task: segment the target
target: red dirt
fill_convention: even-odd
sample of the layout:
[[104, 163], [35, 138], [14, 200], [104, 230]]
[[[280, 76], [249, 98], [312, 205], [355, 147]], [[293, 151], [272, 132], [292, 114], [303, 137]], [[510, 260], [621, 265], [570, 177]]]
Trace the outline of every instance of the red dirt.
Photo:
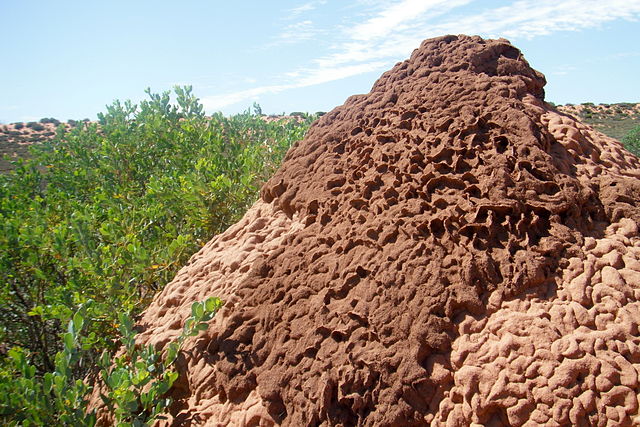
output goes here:
[[543, 101], [545, 76], [533, 70], [509, 41], [462, 36], [448, 36], [427, 40], [406, 60], [381, 76], [369, 94], [354, 96], [319, 120], [289, 152], [279, 172], [262, 188], [262, 197], [240, 222], [207, 244], [152, 303], [141, 320], [141, 340], [161, 347], [178, 334], [193, 301], [219, 295], [227, 304], [203, 334], [189, 343], [181, 365], [171, 413], [173, 425], [472, 425], [628, 425], [638, 423], [640, 288], [640, 162], [617, 142], [557, 111]]

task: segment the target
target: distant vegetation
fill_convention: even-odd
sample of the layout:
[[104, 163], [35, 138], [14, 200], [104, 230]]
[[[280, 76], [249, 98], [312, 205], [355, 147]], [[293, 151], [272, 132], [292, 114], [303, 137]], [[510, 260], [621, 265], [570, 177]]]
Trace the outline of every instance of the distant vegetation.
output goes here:
[[627, 103], [607, 104], [595, 104], [587, 102], [582, 104], [577, 105], [569, 104], [557, 106], [559, 110], [573, 115], [596, 129], [609, 136], [621, 141], [634, 127], [640, 126], [640, 104]]
[[[187, 88], [175, 88], [176, 103], [170, 103], [170, 93], [154, 94], [137, 106], [129, 102], [114, 102], [95, 124], [87, 121], [73, 122], [74, 127], [59, 125], [55, 138], [32, 146], [30, 158], [16, 160], [13, 171], [0, 175], [0, 423], [14, 425], [56, 425], [74, 422], [82, 411], [86, 387], [78, 382], [95, 366], [101, 351], [112, 352], [123, 344], [121, 314], [136, 316], [204, 243], [236, 221], [257, 198], [260, 185], [275, 171], [291, 143], [302, 138], [315, 116], [303, 114], [294, 119], [268, 121], [251, 112], [230, 117], [204, 115], [202, 106]], [[123, 405], [121, 421], [138, 419], [124, 407], [150, 413], [140, 405], [162, 398], [163, 385], [153, 399], [146, 403], [130, 396], [145, 375], [123, 361], [116, 374], [111, 404]], [[47, 123], [60, 124], [56, 119], [42, 119], [41, 123], [29, 122], [27, 128], [37, 129]], [[138, 356], [151, 360], [160, 356], [139, 350]], [[159, 384], [169, 384], [172, 377], [158, 377]], [[193, 313], [203, 319], [202, 309]], [[117, 382], [126, 377], [131, 382]]]
[[623, 143], [628, 150], [640, 158], [640, 125], [632, 129], [622, 140]]

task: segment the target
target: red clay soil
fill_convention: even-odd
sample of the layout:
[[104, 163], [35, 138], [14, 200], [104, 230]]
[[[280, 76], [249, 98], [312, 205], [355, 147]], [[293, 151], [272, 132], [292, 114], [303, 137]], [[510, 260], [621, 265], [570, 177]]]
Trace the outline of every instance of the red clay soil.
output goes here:
[[462, 36], [448, 36], [427, 40], [409, 58], [381, 76], [369, 94], [350, 97], [344, 105], [323, 116], [289, 152], [281, 168], [262, 190], [262, 196], [240, 222], [207, 244], [152, 303], [141, 320], [141, 341], [162, 346], [178, 335], [194, 301], [217, 295], [227, 303], [203, 334], [189, 342], [180, 364], [180, 378], [172, 391], [172, 425], [448, 425], [638, 425], [640, 288], [640, 162], [618, 143], [544, 103], [544, 76], [532, 68], [508, 41]]

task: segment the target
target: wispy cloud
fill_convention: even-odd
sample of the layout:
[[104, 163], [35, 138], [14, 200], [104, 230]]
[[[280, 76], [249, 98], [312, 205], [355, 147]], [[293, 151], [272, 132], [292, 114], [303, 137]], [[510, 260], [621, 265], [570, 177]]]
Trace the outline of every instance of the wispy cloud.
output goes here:
[[562, 31], [576, 31], [598, 27], [607, 22], [620, 19], [631, 20], [636, 19], [640, 13], [640, 0], [612, 0], [605, 2], [594, 0], [520, 0], [510, 5], [488, 10], [472, 16], [464, 16], [442, 22], [431, 27], [430, 34], [455, 33], [471, 33], [489, 36], [498, 36], [529, 39]]
[[376, 61], [367, 63], [314, 70], [310, 69], [289, 73], [289, 81], [283, 84], [269, 85], [225, 94], [203, 97], [201, 101], [207, 110], [218, 110], [245, 100], [251, 99], [256, 100], [262, 95], [269, 94], [276, 94], [287, 90], [317, 85], [381, 69], [388, 64], [383, 61]]
[[285, 17], [289, 19], [295, 19], [300, 15], [315, 9], [320, 5], [326, 4], [327, 0], [317, 0], [313, 1], [310, 1], [303, 4], [294, 8], [289, 9], [286, 14]]
[[433, 18], [457, 7], [471, 3], [472, 0], [403, 0], [394, 4], [390, 4], [387, 8], [382, 10], [374, 17], [358, 25], [347, 31], [353, 40], [368, 41], [379, 39], [395, 32], [401, 31], [405, 31], [414, 27], [410, 24], [424, 17]]
[[624, 51], [622, 52], [614, 52], [607, 55], [585, 57], [580, 61], [571, 65], [563, 64], [565, 65], [559, 65], [552, 69], [549, 74], [558, 76], [567, 75], [580, 69], [580, 68], [591, 67], [599, 63], [606, 63], [608, 64], [614, 61], [617, 61], [640, 57], [640, 51]]
[[558, 66], [550, 72], [550, 74], [558, 76], [568, 75], [571, 72], [576, 71], [577, 67], [570, 65], [562, 65]]
[[[202, 99], [206, 107], [211, 109], [220, 108], [266, 94], [280, 93], [286, 90], [320, 84], [384, 68], [407, 56], [426, 38], [447, 34], [476, 34], [487, 37], [505, 37], [513, 39], [530, 39], [559, 32], [574, 31], [595, 28], [616, 20], [637, 20], [640, 16], [640, 0], [525, 0], [513, 1], [504, 6], [484, 9], [482, 0], [359, 0], [360, 6], [366, 7], [369, 13], [360, 14], [349, 22], [343, 22], [331, 28], [318, 29], [310, 18], [286, 26], [278, 38], [281, 43], [287, 40], [310, 40], [320, 35], [332, 35], [330, 52], [311, 60], [308, 65], [290, 70], [279, 77], [280, 83]], [[300, 15], [315, 9], [317, 5], [325, 2], [311, 1], [289, 10], [288, 17], [300, 19]], [[568, 72], [558, 68], [557, 73]], [[472, 9], [462, 6], [476, 6]]]
[[316, 38], [322, 31], [315, 27], [312, 20], [307, 19], [303, 21], [298, 22], [285, 26], [281, 33], [277, 36], [271, 46], [296, 43]]
[[489, 37], [523, 38], [528, 39], [561, 31], [575, 31], [597, 27], [607, 22], [619, 19], [633, 20], [640, 16], [640, 0], [613, 0], [606, 3], [592, 0], [523, 0], [514, 2], [510, 5], [486, 10], [473, 15], [458, 14], [435, 20], [445, 14], [473, 2], [469, 0], [453, 0], [449, 1], [433, 0], [426, 1], [404, 0], [391, 5], [376, 16], [348, 30], [351, 38], [339, 46], [334, 53], [317, 59], [316, 63], [320, 66], [327, 64], [344, 64], [352, 62], [404, 57], [425, 38], [448, 34], [477, 34]]

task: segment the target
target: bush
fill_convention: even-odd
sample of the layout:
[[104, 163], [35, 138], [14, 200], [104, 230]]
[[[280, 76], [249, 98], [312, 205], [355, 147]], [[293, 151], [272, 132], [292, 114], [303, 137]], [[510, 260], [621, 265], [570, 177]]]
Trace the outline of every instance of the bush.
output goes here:
[[165, 358], [151, 345], [141, 349], [136, 343], [132, 319], [125, 313], [119, 314], [120, 343], [124, 350], [118, 357], [105, 351], [98, 360], [92, 351], [93, 337], [83, 334], [90, 320], [87, 309], [94, 301], [89, 301], [78, 309], [68, 324], [67, 331], [62, 336], [63, 348], [55, 355], [55, 368], [41, 377], [36, 375], [38, 369], [27, 360], [28, 352], [16, 346], [8, 351], [8, 356], [0, 372], [0, 418], [4, 425], [59, 425], [92, 426], [96, 423], [95, 411], [88, 412], [88, 395], [93, 389], [83, 381], [82, 374], [87, 370], [81, 366], [97, 364], [107, 393], [100, 395], [104, 403], [114, 417], [116, 425], [147, 426], [162, 418], [162, 414], [171, 403], [166, 395], [179, 375], [172, 367], [186, 337], [196, 336], [208, 327], [207, 323], [223, 305], [219, 298], [210, 298], [203, 302], [193, 302], [192, 315], [185, 323], [182, 333], [176, 340], [168, 344]]
[[[99, 119], [99, 123], [81, 123], [70, 131], [59, 128], [54, 139], [31, 147], [31, 158], [19, 162], [13, 171], [0, 177], [0, 348], [20, 348], [28, 365], [36, 368], [35, 381], [56, 370], [57, 356], [65, 347], [65, 342], [59, 338], [79, 307], [86, 307], [87, 321], [83, 332], [90, 350], [84, 360], [95, 360], [102, 350], [113, 351], [118, 345], [118, 313], [124, 311], [136, 317], [198, 248], [237, 220], [256, 199], [261, 185], [275, 170], [290, 145], [303, 137], [314, 116], [299, 123], [293, 120], [268, 123], [259, 116], [248, 113], [227, 117], [218, 114], [206, 118], [202, 106], [188, 88], [175, 88], [176, 104], [170, 103], [170, 93], [154, 94], [148, 91], [149, 99], [137, 104], [115, 101]], [[0, 357], [0, 378], [13, 378], [17, 374], [11, 358], [3, 353]], [[80, 378], [89, 363], [72, 369], [74, 378]]]
[[627, 150], [628, 150], [636, 156], [640, 157], [640, 125], [632, 129], [623, 137], [622, 142]]
[[54, 118], [42, 118], [39, 122], [42, 124], [50, 123], [56, 126], [60, 124], [60, 121]]
[[44, 130], [44, 126], [42, 124], [35, 122], [28, 122], [25, 126], [35, 131], [42, 131]]
[[14, 124], [14, 128], [19, 130], [20, 129], [24, 128], [25, 127], [24, 123], [20, 122]]

